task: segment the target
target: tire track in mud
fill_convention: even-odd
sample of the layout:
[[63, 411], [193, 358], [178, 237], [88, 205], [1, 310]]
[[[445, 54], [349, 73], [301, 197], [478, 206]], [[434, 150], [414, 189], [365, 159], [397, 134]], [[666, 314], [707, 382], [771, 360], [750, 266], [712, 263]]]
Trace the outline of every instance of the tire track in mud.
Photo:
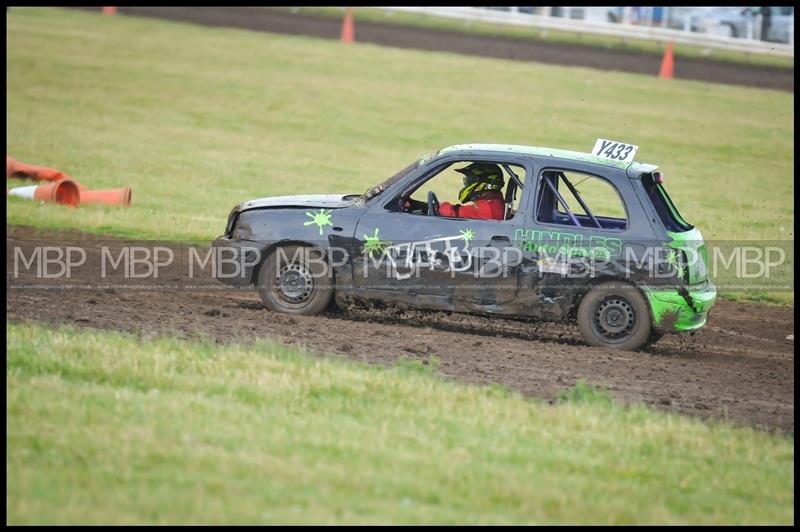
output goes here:
[[[20, 271], [14, 276], [14, 247], [29, 257], [35, 245], [78, 246], [87, 253], [89, 265], [98, 258], [101, 244], [116, 253], [128, 242], [123, 240], [67, 231], [44, 231], [11, 225], [7, 229], [7, 320], [14, 322], [29, 321], [126, 332], [147, 337], [164, 334], [209, 338], [219, 343], [267, 338], [306, 348], [315, 354], [389, 365], [404, 357], [429, 362], [434, 355], [439, 359], [438, 375], [473, 384], [499, 383], [525, 395], [552, 402], [560, 390], [571, 387], [579, 379], [608, 386], [614, 396], [626, 403], [638, 402], [663, 410], [704, 418], [720, 419], [790, 434], [794, 434], [794, 345], [785, 338], [794, 331], [792, 308], [722, 301], [713, 309], [708, 326], [692, 335], [669, 335], [643, 353], [586, 347], [574, 325], [537, 323], [487, 317], [386, 307], [334, 309], [315, 317], [293, 316], [268, 312], [254, 291], [229, 289], [207, 276], [190, 282], [181, 270], [167, 271], [159, 280], [167, 287], [114, 288], [117, 279], [100, 286], [91, 274], [78, 274], [67, 282], [37, 278], [34, 271]], [[179, 256], [185, 249], [172, 243], [160, 243], [172, 247]]]

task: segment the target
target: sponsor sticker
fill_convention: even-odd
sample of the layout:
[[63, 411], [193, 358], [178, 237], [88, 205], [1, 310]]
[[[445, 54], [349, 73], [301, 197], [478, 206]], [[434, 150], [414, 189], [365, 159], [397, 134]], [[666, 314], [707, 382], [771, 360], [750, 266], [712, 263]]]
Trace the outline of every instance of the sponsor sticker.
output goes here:
[[537, 260], [537, 264], [541, 273], [552, 273], [559, 274], [563, 276], [567, 275], [569, 272], [569, 265], [563, 261], [559, 261], [547, 258]]

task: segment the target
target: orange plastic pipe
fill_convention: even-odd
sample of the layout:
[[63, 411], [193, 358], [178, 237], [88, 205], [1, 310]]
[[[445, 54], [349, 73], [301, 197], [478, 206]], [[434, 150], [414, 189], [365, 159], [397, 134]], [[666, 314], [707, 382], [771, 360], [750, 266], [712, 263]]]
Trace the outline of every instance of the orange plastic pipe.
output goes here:
[[84, 187], [79, 188], [80, 204], [101, 204], [125, 206], [129, 206], [131, 202], [132, 189], [129, 187], [105, 190], [89, 190]]
[[54, 182], [36, 186], [30, 186], [18, 187], [6, 191], [8, 195], [21, 197], [38, 201], [52, 202], [77, 208], [80, 203], [80, 192], [74, 180], [69, 178], [65, 178]]
[[57, 180], [70, 177], [59, 170], [47, 167], [26, 164], [18, 161], [7, 155], [7, 178], [12, 177], [26, 177], [37, 180], [57, 181]]

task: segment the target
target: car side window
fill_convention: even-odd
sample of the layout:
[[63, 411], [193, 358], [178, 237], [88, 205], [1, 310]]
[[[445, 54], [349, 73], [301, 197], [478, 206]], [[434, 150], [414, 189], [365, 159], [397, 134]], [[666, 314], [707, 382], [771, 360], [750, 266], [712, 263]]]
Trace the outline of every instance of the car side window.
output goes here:
[[606, 230], [621, 230], [626, 228], [628, 222], [626, 210], [620, 194], [610, 182], [597, 176], [573, 171], [556, 169], [544, 171], [540, 176], [537, 203], [537, 222]]
[[427, 180], [415, 190], [411, 195], [411, 199], [422, 202], [427, 202], [427, 191], [433, 191], [440, 202], [458, 203], [458, 193], [463, 185], [463, 174], [457, 172], [456, 169], [464, 165], [460, 164], [451, 164]]
[[[465, 185], [465, 174], [458, 171], [466, 168], [473, 164], [483, 162], [476, 160], [460, 160], [447, 165], [430, 176], [411, 190], [404, 191], [399, 198], [387, 204], [387, 209], [403, 212], [410, 214], [427, 215], [427, 204], [429, 191], [433, 192], [440, 204], [447, 202], [451, 205], [472, 204], [473, 201], [460, 202], [459, 194]], [[503, 186], [498, 192], [502, 195], [504, 206], [504, 219], [495, 221], [511, 220], [518, 211], [526, 176], [525, 168], [518, 164], [492, 161], [501, 169], [503, 177]], [[448, 216], [454, 219], [462, 219], [455, 216]]]

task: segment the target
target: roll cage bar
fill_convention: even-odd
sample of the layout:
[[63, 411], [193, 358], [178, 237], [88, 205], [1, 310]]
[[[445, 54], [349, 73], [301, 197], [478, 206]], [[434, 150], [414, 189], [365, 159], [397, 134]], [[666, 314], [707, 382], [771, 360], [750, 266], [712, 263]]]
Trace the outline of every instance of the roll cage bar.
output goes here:
[[[555, 180], [563, 180], [565, 184], [578, 201], [581, 207], [598, 229], [602, 229], [601, 224], [592, 212], [578, 191], [565, 175], [564, 173], [559, 171], [555, 175]], [[564, 198], [553, 183], [551, 177], [554, 172], [546, 172], [543, 179], [548, 188], [554, 195], [558, 201], [566, 211], [572, 222], [576, 227], [584, 227], [572, 211]]]
[[500, 164], [504, 168], [511, 178], [505, 194], [504, 200], [506, 207], [504, 216], [504, 220], [510, 219], [513, 203], [517, 196], [517, 191], [523, 189], [523, 184], [519, 178], [506, 162]]

